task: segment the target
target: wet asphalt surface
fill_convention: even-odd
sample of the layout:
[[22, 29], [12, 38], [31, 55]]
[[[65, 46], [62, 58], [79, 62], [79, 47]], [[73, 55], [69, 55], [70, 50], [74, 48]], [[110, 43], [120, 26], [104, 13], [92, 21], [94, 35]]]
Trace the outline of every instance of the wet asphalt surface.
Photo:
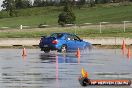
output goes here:
[[[123, 55], [121, 49], [98, 49], [94, 48], [93, 50], [87, 50], [81, 51], [81, 57], [79, 58], [76, 57], [76, 52], [69, 53], [63, 54], [61, 53], [51, 52], [48, 54], [46, 54], [38, 49], [26, 49], [27, 53], [27, 57], [22, 57], [22, 49], [0, 49], [0, 88], [84, 88], [78, 83], [78, 78], [81, 74], [81, 70], [83, 66], [86, 72], [87, 71], [88, 71], [90, 80], [91, 79], [127, 79], [132, 80], [132, 56], [131, 58], [127, 58], [127, 51], [125, 55]], [[111, 87], [111, 86], [88, 86], [85, 88], [111, 88]], [[112, 86], [113, 87], [116, 88], [131, 88], [132, 86]]]

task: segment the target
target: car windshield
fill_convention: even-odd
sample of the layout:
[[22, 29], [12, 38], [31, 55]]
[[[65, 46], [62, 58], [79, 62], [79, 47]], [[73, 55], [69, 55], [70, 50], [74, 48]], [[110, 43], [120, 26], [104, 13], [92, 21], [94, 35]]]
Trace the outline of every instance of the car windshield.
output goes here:
[[50, 36], [51, 37], [60, 38], [64, 35], [61, 33], [55, 33]]

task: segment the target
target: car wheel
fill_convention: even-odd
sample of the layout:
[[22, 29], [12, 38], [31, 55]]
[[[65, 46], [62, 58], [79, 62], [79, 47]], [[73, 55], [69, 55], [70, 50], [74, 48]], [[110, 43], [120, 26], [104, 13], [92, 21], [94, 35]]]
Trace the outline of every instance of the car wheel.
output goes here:
[[62, 52], [66, 53], [67, 51], [67, 46], [66, 45], [62, 45], [61, 49], [61, 53]]
[[49, 50], [44, 50], [45, 53], [49, 53], [51, 51]]

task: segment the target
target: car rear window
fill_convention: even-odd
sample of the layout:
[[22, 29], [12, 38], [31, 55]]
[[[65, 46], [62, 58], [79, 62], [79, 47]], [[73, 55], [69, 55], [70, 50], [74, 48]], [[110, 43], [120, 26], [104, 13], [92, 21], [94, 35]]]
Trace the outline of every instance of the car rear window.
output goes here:
[[60, 38], [62, 38], [63, 34], [61, 33], [55, 33], [51, 35], [51, 37]]

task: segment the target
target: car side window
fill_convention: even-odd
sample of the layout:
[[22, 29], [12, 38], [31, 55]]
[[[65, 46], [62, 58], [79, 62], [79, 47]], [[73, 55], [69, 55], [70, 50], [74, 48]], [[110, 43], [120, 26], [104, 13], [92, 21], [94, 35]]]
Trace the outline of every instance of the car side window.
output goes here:
[[67, 35], [66, 40], [75, 40], [79, 41], [81, 39], [75, 35]]
[[67, 35], [66, 40], [73, 40], [73, 39], [71, 35]]
[[57, 35], [57, 33], [55, 33], [50, 36], [52, 37], [56, 37]]
[[58, 38], [60, 38], [64, 35], [60, 33], [60, 35], [58, 32], [57, 37]]
[[63, 34], [59, 33], [55, 33], [50, 36], [52, 37], [59, 38], [63, 37]]
[[73, 35], [73, 39], [79, 41], [81, 39], [75, 35]]

